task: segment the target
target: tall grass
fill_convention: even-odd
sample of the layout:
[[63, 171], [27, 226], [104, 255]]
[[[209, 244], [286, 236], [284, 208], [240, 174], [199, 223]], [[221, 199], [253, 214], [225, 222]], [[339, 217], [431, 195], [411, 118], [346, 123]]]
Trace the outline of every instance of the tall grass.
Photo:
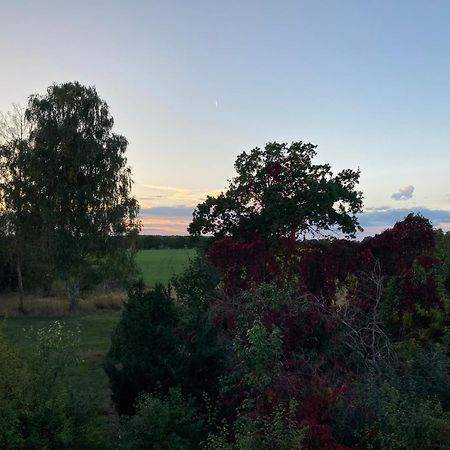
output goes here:
[[[56, 292], [55, 295], [46, 297], [36, 294], [26, 294], [24, 298], [24, 304], [26, 315], [34, 317], [69, 317], [75, 315], [83, 315], [93, 313], [99, 310], [120, 310], [126, 298], [126, 294], [123, 290], [115, 289], [116, 290], [98, 288], [94, 291], [83, 293], [77, 311], [70, 313], [67, 299], [62, 291]], [[19, 294], [15, 292], [0, 295], [0, 317], [19, 317], [24, 316], [18, 311], [19, 301]]]

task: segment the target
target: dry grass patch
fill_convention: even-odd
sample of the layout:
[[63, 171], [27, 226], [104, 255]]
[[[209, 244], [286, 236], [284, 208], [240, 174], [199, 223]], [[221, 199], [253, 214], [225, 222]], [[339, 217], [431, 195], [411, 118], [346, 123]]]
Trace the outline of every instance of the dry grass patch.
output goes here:
[[[52, 296], [44, 296], [36, 294], [26, 294], [24, 298], [24, 305], [27, 316], [34, 317], [68, 317], [89, 314], [101, 310], [120, 310], [127, 296], [125, 291], [117, 289], [99, 289], [85, 293], [80, 298], [78, 310], [74, 312], [69, 312], [69, 304], [63, 292], [57, 292]], [[23, 317], [24, 315], [19, 312], [19, 295], [14, 291], [9, 293], [0, 295], [0, 317]]]

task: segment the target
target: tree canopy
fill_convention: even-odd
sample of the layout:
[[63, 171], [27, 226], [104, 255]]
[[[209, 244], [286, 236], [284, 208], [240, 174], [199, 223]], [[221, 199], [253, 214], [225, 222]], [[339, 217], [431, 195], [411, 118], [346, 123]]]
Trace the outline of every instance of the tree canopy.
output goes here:
[[5, 114], [0, 113], [0, 232], [3, 237], [10, 255], [15, 264], [20, 300], [19, 310], [23, 311], [23, 296], [24, 292], [22, 270], [24, 259], [29, 259], [33, 249], [30, 248], [31, 236], [37, 229], [33, 205], [34, 192], [30, 178], [31, 169], [30, 162], [30, 155], [31, 149], [29, 143], [30, 124], [25, 117], [25, 109], [17, 105], [13, 105], [13, 110]]
[[237, 176], [230, 181], [227, 191], [215, 197], [209, 195], [204, 202], [198, 205], [193, 215], [193, 220], [189, 227], [189, 232], [196, 236], [211, 234], [217, 237], [230, 236], [247, 240], [258, 238], [271, 240], [283, 237], [298, 237], [315, 234], [328, 230], [340, 231], [347, 236], [353, 236], [357, 230], [361, 230], [356, 215], [362, 209], [362, 192], [355, 189], [359, 179], [359, 170], [346, 169], [334, 175], [329, 164], [314, 164], [313, 159], [316, 155], [316, 145], [299, 141], [289, 145], [285, 143], [268, 143], [264, 149], [255, 148], [248, 153], [244, 152], [237, 157], [235, 164]]
[[101, 99], [94, 87], [86, 87], [77, 82], [49, 86], [45, 95], [31, 95], [25, 115], [32, 125], [30, 144], [33, 150], [30, 154], [32, 171], [31, 176], [43, 231], [43, 240], [47, 246], [46, 251], [53, 255], [59, 276], [65, 281], [72, 300], [76, 298], [81, 277], [89, 264], [102, 259], [113, 250], [111, 246], [113, 242], [107, 237], [128, 235], [139, 230], [137, 201], [131, 194], [131, 171], [127, 164], [125, 153], [128, 144], [126, 138], [112, 132], [114, 122], [106, 102]]

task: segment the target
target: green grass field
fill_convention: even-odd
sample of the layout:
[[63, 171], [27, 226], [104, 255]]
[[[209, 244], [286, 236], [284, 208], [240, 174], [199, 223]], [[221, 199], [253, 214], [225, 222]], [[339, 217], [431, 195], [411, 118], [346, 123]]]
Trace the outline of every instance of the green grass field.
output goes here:
[[[59, 319], [69, 328], [80, 328], [78, 347], [83, 361], [79, 367], [75, 368], [72, 380], [85, 389], [95, 392], [103, 406], [107, 406], [109, 399], [109, 390], [108, 381], [102, 366], [104, 357], [110, 346], [112, 332], [121, 315], [120, 311], [100, 311], [90, 315], [77, 317]], [[34, 342], [33, 337], [37, 330], [47, 326], [56, 319], [52, 318], [11, 318], [0, 322], [2, 331], [9, 342], [22, 351], [27, 352]]]
[[147, 250], [140, 250], [136, 256], [136, 262], [139, 269], [147, 286], [153, 286], [157, 281], [165, 284], [170, 281], [173, 275], [181, 272], [186, 268], [190, 258], [194, 258], [196, 250], [194, 249], [151, 249]]

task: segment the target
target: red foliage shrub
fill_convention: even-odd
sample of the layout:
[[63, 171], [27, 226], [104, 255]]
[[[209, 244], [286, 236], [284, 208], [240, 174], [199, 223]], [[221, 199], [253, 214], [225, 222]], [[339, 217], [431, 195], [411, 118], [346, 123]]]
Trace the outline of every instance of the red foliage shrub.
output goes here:
[[[422, 217], [410, 215], [403, 221], [398, 223], [392, 228], [362, 243], [343, 240], [300, 242], [287, 238], [279, 239], [275, 245], [259, 240], [251, 242], [240, 242], [230, 238], [219, 239], [211, 246], [207, 256], [223, 276], [224, 297], [215, 300], [211, 310], [216, 319], [215, 323], [232, 340], [239, 331], [240, 320], [250, 324], [256, 319], [270, 332], [276, 328], [282, 332], [282, 346], [277, 375], [262, 392], [254, 392], [250, 386], [246, 386], [244, 377], [239, 378], [233, 389], [227, 391], [228, 397], [221, 400], [230, 418], [244, 399], [253, 396], [255, 406], [252, 414], [264, 416], [277, 404], [295, 399], [298, 405], [297, 418], [299, 425], [306, 427], [306, 447], [312, 450], [342, 450], [351, 448], [339, 443], [333, 431], [338, 400], [352, 397], [350, 389], [354, 376], [351, 363], [351, 350], [343, 344], [342, 324], [337, 315], [336, 293], [338, 282], [347, 282], [351, 275], [357, 286], [346, 298], [346, 308], [353, 309], [350, 315], [360, 328], [367, 324], [367, 313], [374, 311], [376, 296], [372, 294], [369, 274], [374, 273], [374, 266], [380, 270], [377, 274], [384, 285], [394, 277], [398, 280], [398, 315], [418, 315], [418, 307], [427, 311], [442, 304], [437, 285], [435, 270], [436, 261], [430, 255], [434, 247], [434, 236], [430, 222]], [[257, 286], [264, 282], [275, 283], [280, 290], [295, 285], [295, 293], [277, 305], [254, 297], [252, 305], [241, 292], [250, 290], [255, 294]], [[277, 177], [277, 167], [270, 167], [271, 176]]]
[[404, 272], [399, 276], [396, 284], [396, 288], [398, 299], [398, 308], [397, 312], [398, 316], [404, 323], [409, 331], [413, 329], [433, 329], [433, 333], [440, 334], [443, 330], [438, 331], [439, 327], [445, 327], [448, 322], [448, 317], [443, 296], [438, 287], [437, 273], [435, 268], [439, 260], [429, 256], [419, 256], [414, 266]]
[[211, 262], [219, 271], [223, 277], [224, 290], [227, 295], [232, 295], [249, 288], [264, 281], [268, 275], [268, 264], [271, 256], [267, 246], [263, 241], [257, 240], [249, 243], [245, 242], [240, 242], [228, 237], [226, 237], [214, 242], [209, 249], [208, 256]]
[[362, 270], [369, 270], [375, 261], [379, 261], [381, 267], [382, 273], [386, 275], [395, 275], [409, 269], [417, 257], [421, 255], [430, 253], [434, 248], [435, 243], [433, 230], [430, 221], [420, 216], [410, 214], [402, 221], [396, 223], [392, 229], [388, 229], [367, 241], [360, 258], [361, 266]]

